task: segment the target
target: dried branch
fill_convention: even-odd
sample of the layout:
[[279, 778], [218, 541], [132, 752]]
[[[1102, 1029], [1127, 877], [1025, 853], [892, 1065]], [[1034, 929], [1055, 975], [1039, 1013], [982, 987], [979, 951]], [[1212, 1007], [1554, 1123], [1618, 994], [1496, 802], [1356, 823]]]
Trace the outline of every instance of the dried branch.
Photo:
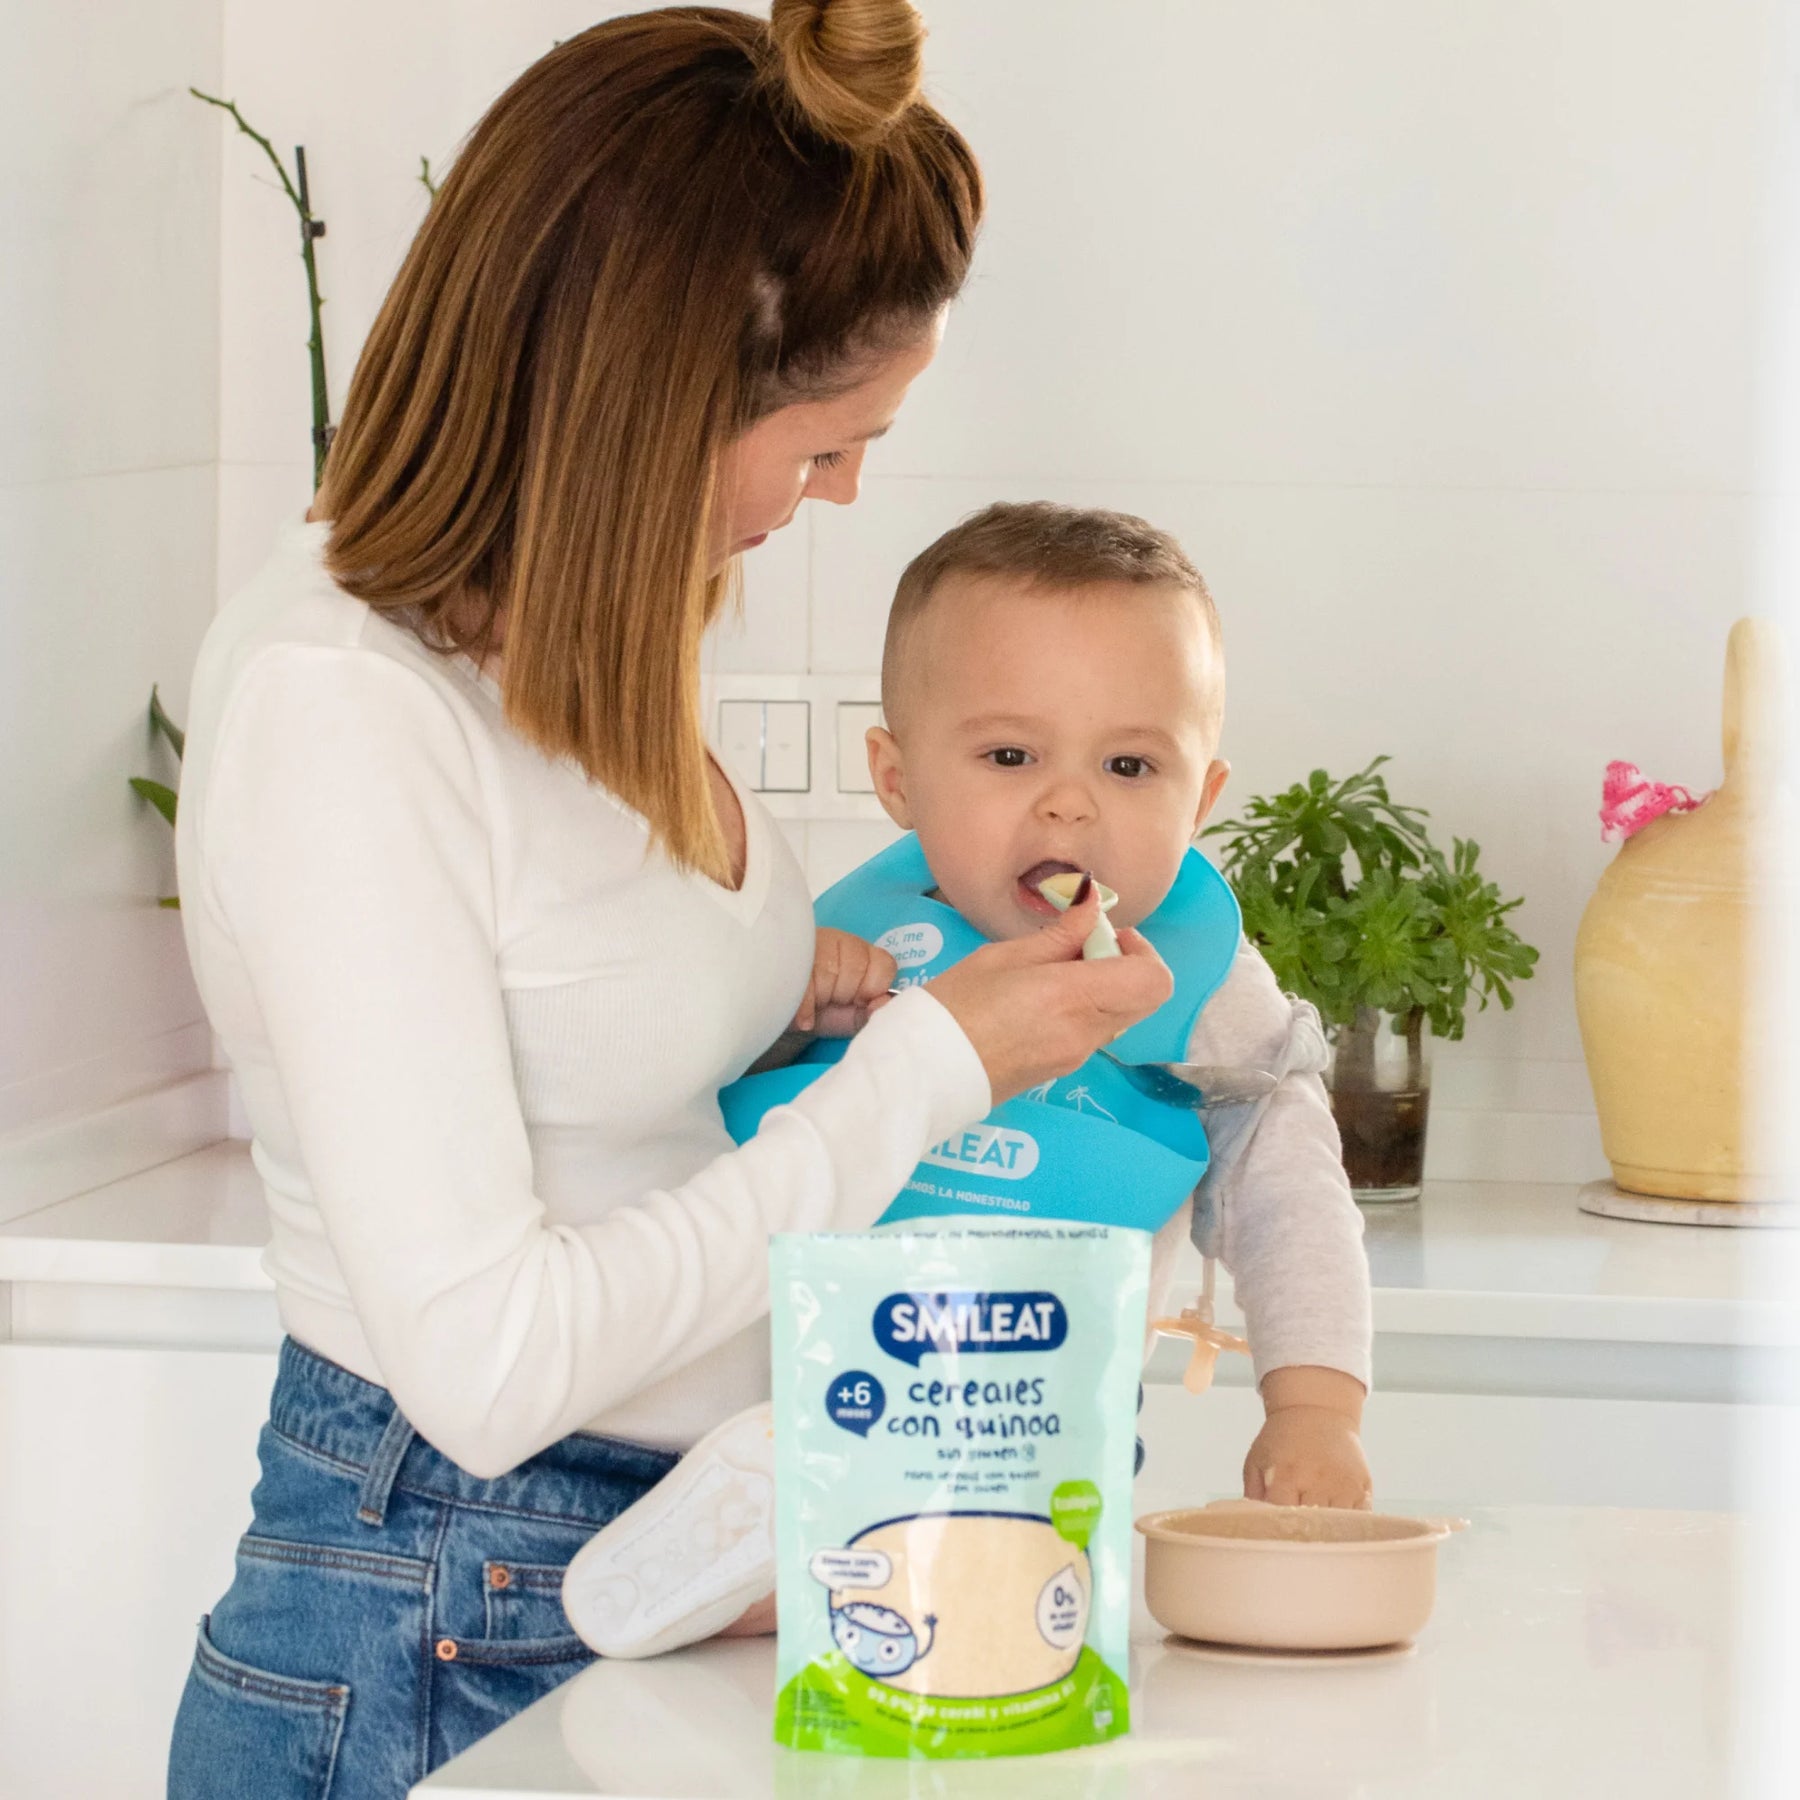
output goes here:
[[290, 174], [268, 138], [254, 129], [244, 118], [235, 101], [228, 101], [189, 87], [194, 97], [229, 114], [240, 131], [260, 147], [278, 175], [284, 192], [296, 211], [300, 227], [302, 256], [307, 282], [311, 331], [308, 343], [311, 382], [313, 455], [315, 488], [320, 480], [332, 433], [321, 321], [322, 297], [319, 290], [314, 242], [326, 233], [326, 225], [311, 211], [304, 148], [295, 148], [297, 182]]

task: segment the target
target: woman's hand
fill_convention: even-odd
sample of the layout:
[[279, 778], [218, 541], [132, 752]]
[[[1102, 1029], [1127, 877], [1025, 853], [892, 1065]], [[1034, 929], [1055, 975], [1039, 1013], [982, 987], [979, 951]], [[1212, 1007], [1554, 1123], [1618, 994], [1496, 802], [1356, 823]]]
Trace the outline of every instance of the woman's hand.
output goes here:
[[1071, 1073], [1125, 1030], [1164, 1004], [1174, 991], [1170, 972], [1146, 939], [1130, 928], [1119, 930], [1120, 957], [1081, 961], [1082, 946], [1101, 916], [1098, 896], [1092, 895], [1028, 938], [984, 946], [933, 980], [928, 991], [950, 1011], [969, 1038], [986, 1068], [995, 1105], [1032, 1087]]

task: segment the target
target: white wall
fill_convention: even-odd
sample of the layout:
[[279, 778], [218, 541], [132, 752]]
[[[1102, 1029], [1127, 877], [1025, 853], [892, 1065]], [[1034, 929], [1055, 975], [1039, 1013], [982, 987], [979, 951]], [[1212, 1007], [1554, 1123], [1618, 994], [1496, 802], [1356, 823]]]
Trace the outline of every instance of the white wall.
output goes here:
[[[871, 468], [855, 510], [817, 509], [748, 562], [748, 627], [718, 645], [721, 668], [871, 671], [894, 575], [930, 535], [989, 498], [1042, 495], [1128, 507], [1178, 531], [1216, 589], [1233, 666], [1226, 746], [1239, 796], [1392, 752], [1394, 786], [1450, 832], [1477, 838], [1545, 958], [1515, 1015], [1482, 1019], [1445, 1074], [1446, 1099], [1551, 1108], [1587, 1104], [1568, 976], [1576, 920], [1607, 857], [1594, 820], [1603, 763], [1619, 755], [1696, 788], [1718, 778], [1717, 701], [1725, 632], [1749, 588], [1758, 234], [1773, 86], [1764, 76], [1773, 7], [1697, 0], [1270, 0], [1253, 8], [1225, 0], [928, 0], [930, 89], [982, 155], [993, 204], [976, 271], [941, 358]], [[334, 387], [341, 393], [356, 347], [423, 208], [417, 154], [444, 160], [487, 98], [555, 38], [623, 7], [472, 0], [283, 8], [225, 0], [225, 85], [281, 144], [305, 138], [330, 235], [322, 247]], [[233, 145], [224, 186], [221, 585], [232, 586], [262, 555], [274, 518], [306, 497], [304, 316], [290, 217]], [[876, 827], [816, 822], [795, 831], [821, 884], [881, 837]]]
[[178, 917], [154, 904], [174, 883], [170, 832], [125, 785], [129, 774], [173, 775], [173, 762], [151, 742], [145, 707], [154, 681], [178, 715], [214, 588], [217, 415], [217, 137], [184, 86], [218, 75], [218, 0], [109, 1], [79, 8], [7, 7], [6, 100], [0, 119], [0, 493], [0, 1133], [207, 1064], [211, 1048], [181, 948]]
[[[290, 162], [294, 144], [306, 146], [312, 203], [328, 230], [317, 247], [333, 419], [337, 417], [361, 343], [424, 212], [428, 197], [418, 178], [421, 154], [441, 172], [468, 130], [511, 79], [556, 42], [625, 7], [581, 4], [579, 0], [444, 0], [322, 1], [306, 7], [271, 6], [264, 0], [222, 0], [223, 91]], [[225, 373], [220, 404], [219, 598], [226, 597], [261, 565], [279, 520], [306, 507], [311, 488], [308, 314], [294, 215], [257, 146], [236, 135], [224, 147], [219, 357]]]

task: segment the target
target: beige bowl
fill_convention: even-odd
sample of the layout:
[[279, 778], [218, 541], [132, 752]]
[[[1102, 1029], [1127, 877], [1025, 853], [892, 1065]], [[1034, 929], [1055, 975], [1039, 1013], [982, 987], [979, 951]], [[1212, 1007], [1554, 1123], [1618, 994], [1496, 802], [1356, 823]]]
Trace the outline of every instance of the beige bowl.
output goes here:
[[1239, 1501], [1149, 1514], [1136, 1523], [1146, 1542], [1146, 1599], [1150, 1612], [1166, 1629], [1201, 1641], [1286, 1650], [1346, 1650], [1394, 1644], [1411, 1640], [1428, 1621], [1435, 1598], [1437, 1545], [1464, 1521], [1416, 1519], [1351, 1510], [1273, 1506]]

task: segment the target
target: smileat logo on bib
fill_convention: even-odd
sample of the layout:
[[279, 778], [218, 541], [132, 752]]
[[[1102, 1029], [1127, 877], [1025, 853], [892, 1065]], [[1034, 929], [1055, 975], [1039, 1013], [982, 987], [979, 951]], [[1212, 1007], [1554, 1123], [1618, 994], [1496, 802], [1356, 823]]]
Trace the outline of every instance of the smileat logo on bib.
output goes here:
[[971, 1172], [1010, 1181], [1024, 1180], [1036, 1170], [1040, 1159], [1039, 1144], [1029, 1133], [984, 1122], [955, 1134], [926, 1151], [921, 1162], [965, 1174]]

